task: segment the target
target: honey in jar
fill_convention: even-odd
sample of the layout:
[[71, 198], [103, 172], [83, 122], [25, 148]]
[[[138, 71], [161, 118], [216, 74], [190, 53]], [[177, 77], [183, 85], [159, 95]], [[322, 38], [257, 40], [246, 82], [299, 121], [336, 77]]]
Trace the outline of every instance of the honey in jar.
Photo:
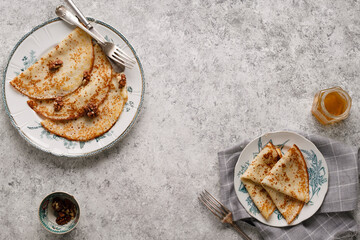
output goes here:
[[337, 122], [347, 118], [349, 116], [351, 105], [351, 99], [347, 92], [340, 87], [332, 87], [334, 88], [325, 89], [320, 91], [316, 93], [312, 107], [312, 114], [318, 119], [320, 123], [325, 124], [323, 125]]

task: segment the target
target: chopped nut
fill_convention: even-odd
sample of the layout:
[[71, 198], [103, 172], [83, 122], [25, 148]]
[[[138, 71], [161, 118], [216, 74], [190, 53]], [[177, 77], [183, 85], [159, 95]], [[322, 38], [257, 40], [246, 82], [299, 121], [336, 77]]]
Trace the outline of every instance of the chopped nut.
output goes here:
[[55, 198], [52, 203], [52, 206], [55, 211], [61, 211], [63, 209], [63, 205], [61, 199], [57, 198]]
[[92, 103], [90, 103], [84, 108], [86, 109], [84, 109], [87, 116], [93, 118], [91, 117], [96, 117], [97, 115], [97, 110], [98, 110], [96, 105]]
[[60, 225], [64, 225], [70, 221], [71, 220], [71, 216], [67, 215], [63, 217], [60, 217], [60, 216], [56, 218], [56, 223]]
[[55, 211], [57, 214], [56, 223], [60, 225], [62, 225], [67, 224], [70, 220], [75, 218], [76, 212], [76, 208], [75, 204], [68, 199], [65, 199], [55, 198], [52, 203], [52, 206]]
[[63, 61], [58, 59], [54, 60], [56, 61], [50, 61], [49, 63], [49, 67], [50, 71], [55, 71], [60, 68], [63, 64]]
[[54, 110], [56, 111], [60, 111], [64, 104], [63, 101], [62, 97], [57, 97], [56, 99], [55, 97], [54, 106]]
[[121, 72], [120, 77], [118, 75], [119, 83], [119, 87], [120, 89], [124, 87], [125, 87], [126, 83], [126, 76], [123, 72], [122, 74]]
[[85, 71], [83, 75], [83, 79], [82, 84], [85, 85], [90, 81], [90, 73], [87, 71]]

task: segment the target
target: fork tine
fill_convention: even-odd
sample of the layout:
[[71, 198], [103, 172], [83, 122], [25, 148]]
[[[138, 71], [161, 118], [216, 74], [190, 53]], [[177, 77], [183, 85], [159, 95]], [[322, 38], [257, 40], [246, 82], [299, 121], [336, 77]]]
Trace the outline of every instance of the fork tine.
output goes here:
[[136, 63], [135, 60], [134, 60], [125, 53], [125, 52], [118, 48], [116, 48], [114, 52], [114, 54], [116, 54], [120, 57], [121, 57], [130, 62], [134, 64]]
[[134, 62], [128, 59], [122, 55], [115, 51], [111, 54], [115, 56], [116, 56], [124, 61], [128, 62], [127, 63], [132, 65], [135, 64]]
[[114, 53], [115, 54], [119, 56], [120, 57], [121, 57], [130, 62], [133, 64], [137, 63], [136, 62], [136, 61], [129, 57], [123, 52], [121, 52], [117, 50], [115, 50]]
[[223, 216], [224, 217], [229, 213], [223, 209], [221, 205], [218, 204], [210, 198], [208, 194], [205, 191], [204, 196], [205, 198], [208, 202], [209, 203], [215, 208], [217, 208], [220, 212], [221, 210], [221, 213]]
[[121, 64], [130, 69], [132, 69], [133, 66], [126, 62], [122, 59], [116, 56], [116, 55], [112, 55], [109, 57], [115, 61]]
[[[242, 230], [236, 225], [233, 220], [231, 211], [230, 211], [221, 203], [211, 194], [206, 190], [202, 192], [198, 198], [214, 215], [220, 219], [222, 223], [227, 223], [231, 225], [243, 238], [243, 239], [250, 240], [252, 239]], [[219, 211], [213, 208], [215, 204], [216, 208], [222, 210], [220, 211], [226, 214], [224, 215], [220, 213], [222, 215], [216, 214], [220, 212]]]
[[224, 215], [225, 214], [221, 211], [219, 211], [220, 209], [210, 201], [208, 200], [204, 194], [203, 192], [202, 194], [199, 195], [202, 197], [202, 198], [208, 205], [209, 206], [215, 211], [223, 218], [226, 214]]
[[134, 65], [130, 63], [121, 57], [118, 56], [114, 54], [111, 55], [113, 59], [114, 57], [116, 60], [121, 62], [125, 65], [127, 65], [127, 67], [131, 67]]
[[211, 198], [215, 200], [219, 205], [220, 203], [220, 207], [221, 205], [224, 209], [225, 210], [228, 212], [229, 212], [231, 211], [227, 208], [220, 202], [211, 194], [206, 190], [205, 191], [210, 197], [211, 195]]
[[223, 219], [208, 205], [205, 201], [200, 198], [202, 197], [198, 197], [198, 198], [211, 212], [217, 217], [221, 220]]
[[119, 52], [117, 53], [121, 54], [129, 60], [135, 63], [135, 61], [127, 54], [125, 54], [127, 53], [120, 48], [121, 47], [116, 47], [115, 50], [115, 52]]

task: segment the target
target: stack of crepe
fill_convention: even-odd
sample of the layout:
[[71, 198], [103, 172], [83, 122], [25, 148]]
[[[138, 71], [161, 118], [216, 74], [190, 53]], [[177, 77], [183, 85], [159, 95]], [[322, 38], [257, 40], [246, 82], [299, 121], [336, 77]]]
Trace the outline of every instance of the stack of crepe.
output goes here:
[[[12, 86], [23, 94], [29, 97], [28, 104], [34, 111], [45, 119], [41, 123], [44, 128], [57, 135], [71, 140], [82, 141], [90, 140], [103, 134], [109, 130], [116, 122], [122, 111], [127, 98], [126, 82], [124, 73], [117, 73], [113, 71], [111, 65], [99, 46], [93, 44], [92, 39], [84, 32], [77, 27], [62, 41], [54, 48], [46, 54], [38, 61], [10, 82]], [[59, 64], [55, 68], [54, 64]]]
[[284, 217], [288, 224], [292, 223], [303, 207], [309, 200], [309, 181], [306, 163], [302, 154], [298, 147], [294, 144], [283, 157], [281, 151], [270, 142], [264, 147], [251, 163], [248, 168], [242, 176], [241, 179], [255, 205], [256, 205], [263, 217], [267, 220], [274, 211], [277, 208]]

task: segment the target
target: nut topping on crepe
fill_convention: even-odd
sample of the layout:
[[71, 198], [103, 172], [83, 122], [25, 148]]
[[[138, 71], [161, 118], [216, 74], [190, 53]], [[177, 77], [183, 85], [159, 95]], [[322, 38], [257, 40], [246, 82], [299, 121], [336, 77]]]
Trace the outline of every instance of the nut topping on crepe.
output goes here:
[[97, 106], [92, 103], [90, 103], [85, 107], [85, 111], [87, 116], [92, 118], [97, 116]]
[[54, 106], [54, 110], [56, 111], [60, 111], [64, 104], [63, 101], [62, 97], [57, 97], [56, 99], [55, 97]]
[[54, 60], [56, 61], [50, 61], [49, 64], [49, 68], [51, 71], [55, 71], [59, 69], [63, 64], [63, 61], [58, 59]]
[[119, 87], [120, 89], [124, 87], [126, 84], [126, 76], [123, 72], [122, 74], [119, 74], [121, 75], [116, 77], [119, 79]]

